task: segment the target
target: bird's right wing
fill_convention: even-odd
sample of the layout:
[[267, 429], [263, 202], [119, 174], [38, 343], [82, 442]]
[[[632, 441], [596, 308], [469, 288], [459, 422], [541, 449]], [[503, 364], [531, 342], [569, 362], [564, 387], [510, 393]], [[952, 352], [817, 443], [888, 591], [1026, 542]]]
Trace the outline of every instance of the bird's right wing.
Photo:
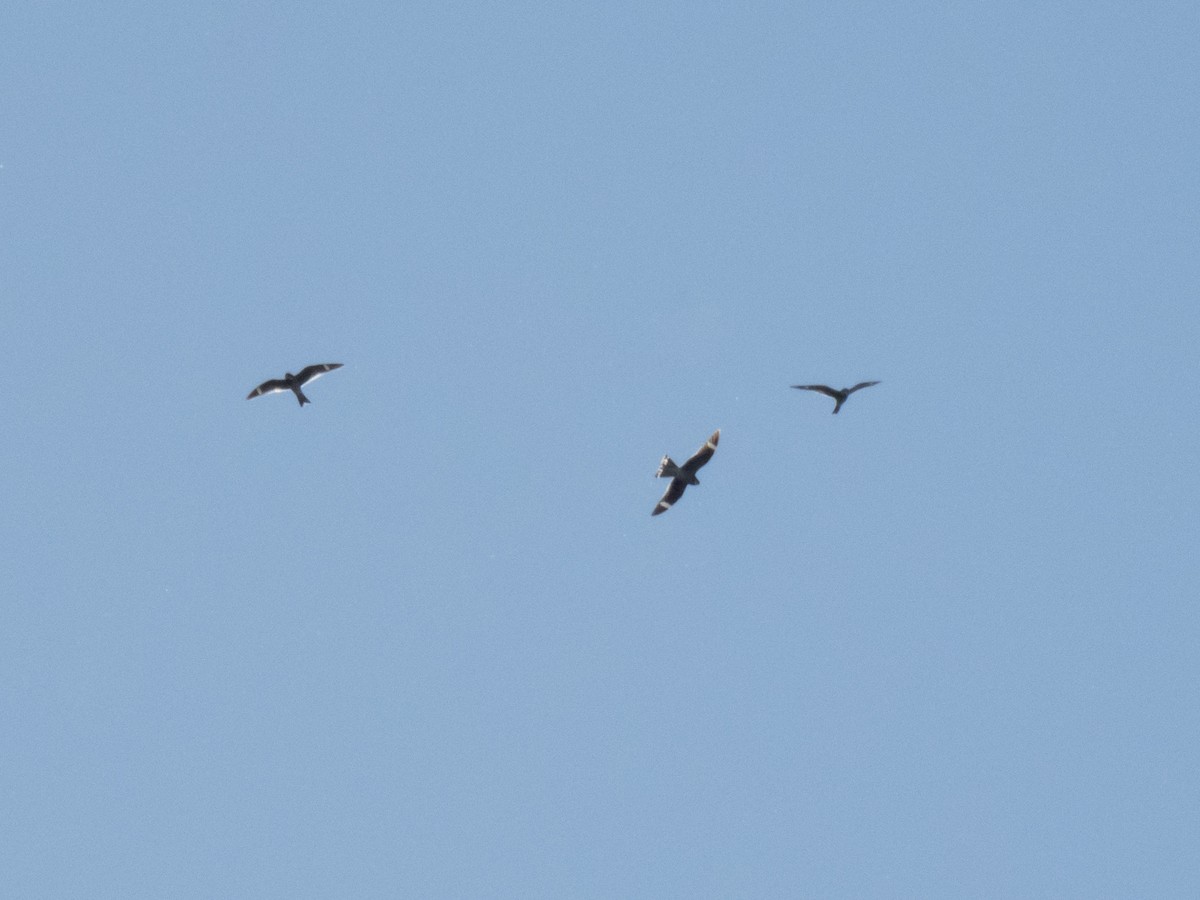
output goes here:
[[882, 382], [878, 381], [865, 381], [867, 382], [862, 382], [848, 389], [847, 394], [852, 393], [860, 389], [876, 385]]
[[256, 388], [248, 395], [246, 399], [252, 399], [264, 394], [288, 390], [289, 386], [286, 381], [279, 379], [272, 379], [263, 383]]
[[832, 398], [837, 399], [838, 394], [836, 390], [825, 385], [791, 385], [792, 388], [805, 390], [816, 391]]
[[720, 431], [719, 429], [713, 433], [705, 444], [683, 465], [682, 469], [686, 471], [694, 473], [711, 459], [715, 452], [719, 441]]

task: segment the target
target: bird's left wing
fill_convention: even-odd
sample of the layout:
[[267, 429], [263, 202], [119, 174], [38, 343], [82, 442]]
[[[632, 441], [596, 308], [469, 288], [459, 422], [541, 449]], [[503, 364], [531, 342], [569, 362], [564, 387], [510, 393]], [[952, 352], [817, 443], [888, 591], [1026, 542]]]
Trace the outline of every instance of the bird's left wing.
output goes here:
[[307, 366], [298, 373], [297, 378], [300, 384], [304, 384], [313, 379], [343, 366], [340, 362], [331, 364], [316, 364]]
[[669, 484], [662, 497], [652, 512], [652, 516], [656, 516], [664, 512], [672, 506], [683, 494], [686, 487], [686, 482], [678, 478], [673, 478]]

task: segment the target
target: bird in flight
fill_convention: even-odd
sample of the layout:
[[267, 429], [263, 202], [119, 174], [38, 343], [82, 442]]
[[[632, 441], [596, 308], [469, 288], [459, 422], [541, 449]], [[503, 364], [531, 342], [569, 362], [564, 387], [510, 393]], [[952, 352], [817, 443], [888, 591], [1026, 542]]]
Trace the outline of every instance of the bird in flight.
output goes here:
[[791, 385], [796, 389], [815, 391], [827, 395], [836, 401], [832, 414], [837, 414], [849, 395], [861, 389], [882, 383], [879, 381], [866, 381], [849, 388], [837, 389], [824, 385]]
[[272, 379], [264, 382], [257, 387], [245, 399], [252, 399], [264, 394], [290, 390], [294, 393], [301, 407], [307, 403], [311, 402], [304, 394], [301, 389], [303, 385], [321, 375], [341, 367], [342, 363], [318, 364], [306, 366], [298, 374], [286, 373], [283, 379]]
[[696, 453], [681, 466], [677, 465], [669, 456], [664, 456], [654, 477], [670, 477], [671, 481], [662, 497], [652, 512], [652, 516], [656, 516], [666, 511], [681, 497], [688, 485], [698, 485], [699, 481], [695, 473], [711, 459], [715, 452], [719, 439], [719, 428]]

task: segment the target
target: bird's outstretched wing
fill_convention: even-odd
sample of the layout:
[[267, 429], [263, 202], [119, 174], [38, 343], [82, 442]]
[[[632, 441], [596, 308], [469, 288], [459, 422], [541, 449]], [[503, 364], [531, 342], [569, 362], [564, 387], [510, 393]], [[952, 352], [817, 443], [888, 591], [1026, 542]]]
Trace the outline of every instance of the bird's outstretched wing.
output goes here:
[[860, 389], [879, 384], [881, 381], [865, 381], [867, 382], [862, 382], [846, 390], [847, 395], [848, 395]]
[[652, 512], [652, 516], [656, 516], [664, 512], [672, 506], [684, 493], [686, 486], [686, 482], [678, 478], [673, 478], [669, 484], [662, 497]]
[[708, 462], [714, 454], [718, 444], [720, 433], [720, 429], [714, 432], [703, 446], [690, 458], [685, 462], [681, 469], [687, 472], [694, 473]]
[[307, 366], [298, 373], [297, 377], [297, 381], [302, 385], [330, 371], [340, 368], [344, 364], [338, 363], [330, 364], [316, 364]]
[[826, 385], [792, 385], [791, 388], [814, 391], [824, 394], [832, 398], [837, 399], [838, 395], [838, 391]]
[[285, 380], [277, 379], [272, 379], [262, 383], [249, 394], [246, 399], [252, 399], [264, 394], [288, 390], [289, 386]]

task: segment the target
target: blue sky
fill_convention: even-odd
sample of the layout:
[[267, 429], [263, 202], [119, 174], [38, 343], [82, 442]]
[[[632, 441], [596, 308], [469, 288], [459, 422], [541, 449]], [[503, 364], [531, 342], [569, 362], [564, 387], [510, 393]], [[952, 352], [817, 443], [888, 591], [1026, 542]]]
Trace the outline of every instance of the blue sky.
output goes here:
[[[1200, 14], [1194, 4], [617, 4], [547, 4], [23, 4], [6, 11], [0, 35], [0, 326], [5, 354], [0, 661], [0, 894], [24, 897], [1196, 897], [1200, 830], [1196, 391]], [[659, 456], [687, 457], [718, 427], [720, 450], [674, 509], [652, 520]], [[261, 380], [325, 360], [346, 366], [313, 384], [304, 410], [288, 395], [243, 400]], [[787, 385], [883, 380], [831, 417], [832, 402]]]

